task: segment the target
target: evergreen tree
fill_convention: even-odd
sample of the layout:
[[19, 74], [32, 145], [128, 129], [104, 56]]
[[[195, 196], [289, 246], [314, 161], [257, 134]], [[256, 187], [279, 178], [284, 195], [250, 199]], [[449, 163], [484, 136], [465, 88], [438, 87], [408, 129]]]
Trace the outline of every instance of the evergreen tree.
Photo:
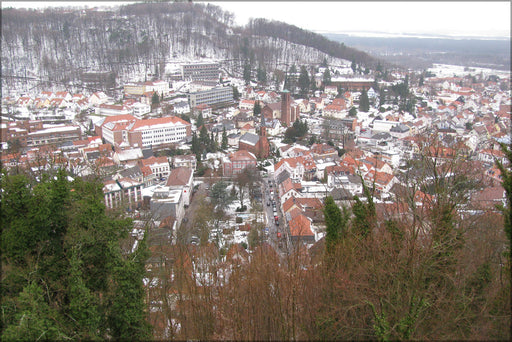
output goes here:
[[351, 66], [351, 70], [352, 69], [355, 74], [356, 72], [357, 66], [355, 60], [352, 60]]
[[234, 101], [238, 101], [240, 97], [240, 94], [237, 87], [233, 86], [232, 87], [233, 91], [233, 95]]
[[244, 66], [243, 74], [243, 78], [245, 82], [246, 85], [249, 85], [251, 80], [251, 67], [249, 63], [250, 62], [246, 62]]
[[[497, 166], [501, 173], [503, 187], [506, 193], [506, 204], [498, 207], [504, 215], [504, 229], [507, 237], [509, 241], [509, 262], [511, 257], [512, 245], [512, 144], [508, 145], [501, 143], [501, 149], [504, 153], [506, 158], [508, 161], [508, 167], [503, 164], [500, 160], [496, 160]], [[512, 261], [510, 264], [512, 265]]]
[[260, 65], [257, 70], [257, 77], [258, 83], [262, 84], [266, 84], [267, 82], [267, 74], [264, 68]]
[[203, 116], [201, 111], [200, 110], [197, 120], [196, 127], [198, 128], [202, 126], [203, 126], [204, 122]]
[[324, 72], [323, 77], [323, 85], [324, 87], [331, 84], [331, 75], [328, 67]]
[[[199, 139], [197, 136], [196, 132], [193, 132], [192, 135], [191, 147], [192, 153], [196, 155], [196, 159], [197, 158], [200, 158], [201, 153], [201, 147]], [[197, 159], [199, 160], [201, 159]]]
[[366, 198], [366, 203], [363, 203], [357, 195], [354, 196], [354, 200], [355, 202], [352, 207], [352, 211], [354, 215], [353, 222], [353, 229], [355, 234], [363, 238], [370, 234], [372, 231], [376, 221], [376, 216], [375, 205], [373, 199], [373, 195], [369, 188], [365, 184], [363, 179], [361, 178], [363, 185], [363, 193]]
[[328, 68], [328, 62], [326, 57], [325, 56], [321, 65], [323, 67]]
[[[24, 175], [2, 175], [1, 212], [3, 278], [2, 283], [2, 298], [9, 298], [3, 307], [2, 326], [2, 340], [14, 339], [45, 340], [127, 338], [146, 339], [150, 337], [144, 309], [144, 292], [142, 280], [145, 272], [146, 248], [144, 244], [139, 245], [135, 255], [121, 251], [121, 244], [127, 237], [133, 225], [130, 219], [117, 218], [113, 213], [107, 214], [104, 202], [103, 183], [99, 180], [85, 181], [80, 178], [70, 181], [66, 172], [60, 169], [55, 175], [42, 174], [39, 180], [30, 180]], [[126, 330], [131, 330], [131, 334], [116, 334], [116, 326], [121, 326]], [[140, 271], [131, 275], [128, 264]], [[112, 311], [114, 302], [123, 303]], [[111, 320], [113, 312], [117, 317]]]
[[357, 109], [355, 107], [351, 107], [351, 109], [349, 111], [349, 116], [354, 117], [358, 116], [357, 115]]
[[156, 106], [160, 104], [160, 98], [157, 92], [153, 92], [152, 99], [152, 105]]
[[349, 214], [346, 208], [344, 206], [342, 211], [336, 204], [332, 196], [328, 196], [325, 201], [324, 208], [324, 215], [326, 226], [326, 234], [325, 238], [326, 246], [326, 251], [329, 253], [333, 251], [335, 246], [342, 238], [346, 228], [349, 218]]
[[254, 107], [253, 110], [253, 115], [256, 116], [260, 114], [261, 114], [261, 106], [259, 101], [255, 101]]
[[305, 66], [301, 66], [301, 70], [299, 78], [298, 83], [300, 90], [300, 94], [305, 97], [308, 95], [310, 82], [308, 72]]
[[227, 133], [225, 127], [223, 127], [222, 139], [221, 148], [222, 150], [226, 150], [228, 147], [228, 140]]
[[209, 137], [207, 129], [205, 125], [202, 125], [200, 131], [199, 140], [203, 150], [206, 146], [210, 145], [209, 144]]
[[368, 94], [366, 90], [367, 89], [363, 89], [359, 101], [360, 101], [359, 106], [360, 111], [367, 112], [369, 111], [370, 104], [369, 101]]

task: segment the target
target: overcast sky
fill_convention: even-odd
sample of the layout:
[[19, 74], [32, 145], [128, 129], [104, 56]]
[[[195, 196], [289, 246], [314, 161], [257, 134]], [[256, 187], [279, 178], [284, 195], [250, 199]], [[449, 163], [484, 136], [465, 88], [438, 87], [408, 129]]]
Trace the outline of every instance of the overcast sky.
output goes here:
[[[348, 1], [214, 1], [212, 3], [235, 14], [235, 22], [241, 25], [246, 24], [250, 18], [264, 18], [282, 21], [311, 31], [348, 32], [359, 32], [363, 31], [402, 34], [433, 34], [463, 36], [491, 36], [510, 37], [511, 31], [511, 1], [394, 1], [362, 1], [358, 2]], [[46, 6], [102, 6], [128, 3], [111, 1], [101, 2], [90, 1], [42, 2], [23, 2], [2, 1], [2, 8], [11, 6], [29, 8], [40, 8]]]

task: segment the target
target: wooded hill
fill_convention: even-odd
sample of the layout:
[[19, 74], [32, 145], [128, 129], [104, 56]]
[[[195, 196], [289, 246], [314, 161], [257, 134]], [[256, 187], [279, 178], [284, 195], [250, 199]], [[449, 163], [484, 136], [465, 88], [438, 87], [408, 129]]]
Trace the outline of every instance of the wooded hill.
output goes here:
[[320, 63], [326, 58], [334, 63], [338, 59], [354, 60], [358, 64], [371, 67], [377, 62], [367, 54], [329, 40], [323, 36], [284, 23], [258, 19], [252, 21], [245, 27], [233, 26], [233, 14], [211, 4], [177, 2], [173, 3], [143, 3], [121, 6], [111, 10], [49, 9], [42, 11], [19, 9], [2, 9], [2, 72], [3, 76], [32, 77], [53, 81], [67, 82], [78, 79], [81, 71], [88, 70], [114, 71], [123, 79], [137, 73], [154, 73], [161, 78], [167, 62], [183, 59], [196, 60], [202, 58], [210, 58], [226, 61], [224, 66], [228, 71], [240, 74], [247, 60], [254, 69], [263, 65], [268, 72], [278, 68], [285, 70], [287, 65], [296, 64]]

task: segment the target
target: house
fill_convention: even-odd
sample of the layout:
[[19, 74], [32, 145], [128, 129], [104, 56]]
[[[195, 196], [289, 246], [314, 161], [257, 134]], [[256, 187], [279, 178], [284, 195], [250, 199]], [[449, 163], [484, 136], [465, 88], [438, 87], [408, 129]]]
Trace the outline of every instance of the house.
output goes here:
[[337, 86], [333, 85], [326, 85], [324, 89], [325, 94], [335, 96], [339, 95], [338, 94], [338, 90]]
[[256, 100], [242, 99], [241, 99], [239, 103], [239, 108], [242, 109], [249, 110], [253, 110], [255, 105]]
[[388, 193], [393, 186], [395, 184], [399, 182], [397, 178], [392, 174], [381, 172], [370, 171], [363, 177], [370, 187], [374, 181], [375, 185], [375, 189], [379, 192], [384, 193]]
[[256, 167], [257, 163], [257, 159], [254, 154], [246, 150], [240, 150], [230, 154], [222, 159], [223, 171], [223, 176], [230, 177], [240, 173], [244, 169], [248, 167]]
[[106, 103], [109, 99], [107, 95], [103, 92], [99, 91], [101, 92], [96, 92], [91, 95], [88, 100], [90, 104], [95, 106]]
[[291, 178], [289, 177], [283, 181], [279, 183], [278, 181], [278, 185], [277, 189], [278, 191], [278, 195], [281, 202], [282, 203], [286, 202], [289, 198], [294, 197], [300, 197], [301, 193], [302, 187], [300, 182], [293, 182]]
[[[150, 113], [151, 111], [151, 106], [147, 104], [144, 104], [139, 102], [135, 102], [131, 107], [132, 108], [132, 112], [134, 116], [140, 119], [146, 114]], [[126, 107], [130, 107], [128, 106], [125, 104]]]
[[200, 104], [195, 107], [194, 108], [194, 113], [196, 116], [200, 116], [198, 115], [201, 114], [203, 118], [210, 118], [212, 115], [212, 107], [204, 103], [202, 104]]
[[288, 222], [289, 227], [291, 239], [294, 244], [300, 242], [308, 244], [313, 244], [315, 241], [315, 235], [311, 229], [311, 222], [309, 218], [302, 214], [299, 214]]
[[480, 150], [477, 154], [477, 159], [486, 163], [490, 164], [494, 164], [496, 160], [500, 161], [503, 165], [507, 163], [507, 159], [505, 155], [501, 150], [489, 149], [482, 149], [484, 150]]
[[142, 150], [139, 148], [130, 148], [132, 149], [128, 149], [115, 152], [113, 158], [114, 162], [118, 165], [129, 165], [133, 166], [137, 165], [138, 161], [143, 158]]
[[73, 98], [73, 97], [69, 92], [65, 91], [60, 91], [55, 93], [55, 98], [59, 98], [63, 99], [67, 102], [71, 102]]
[[197, 167], [197, 160], [196, 155], [177, 155], [179, 156], [174, 156], [172, 160], [172, 167], [175, 168], [182, 167], [186, 167], [191, 169], [195, 171]]
[[183, 203], [186, 207], [190, 204], [190, 200], [191, 194], [193, 190], [193, 169], [186, 167], [179, 167], [172, 170], [168, 178], [166, 185], [171, 189], [177, 189], [182, 191], [182, 199]]
[[156, 157], [152, 156], [152, 157], [145, 159], [139, 160], [139, 165], [142, 167], [148, 166], [156, 177], [156, 178], [161, 180], [165, 179], [169, 176], [170, 172], [170, 165], [168, 159], [164, 156], [160, 157]]
[[324, 108], [322, 116], [326, 117], [330, 117], [342, 119], [342, 118], [346, 117], [347, 112], [346, 111], [343, 107], [344, 106], [333, 104], [329, 104]]
[[279, 177], [279, 174], [286, 170], [292, 179], [296, 181], [302, 181], [304, 177], [305, 171], [304, 159], [300, 157], [293, 158], [285, 158], [281, 159], [278, 163], [274, 165], [274, 177]]

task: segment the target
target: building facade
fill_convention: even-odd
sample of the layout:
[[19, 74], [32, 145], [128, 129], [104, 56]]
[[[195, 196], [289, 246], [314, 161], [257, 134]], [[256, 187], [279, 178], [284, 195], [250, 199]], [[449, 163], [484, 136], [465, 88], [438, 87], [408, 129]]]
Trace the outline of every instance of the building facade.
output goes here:
[[201, 104], [214, 105], [214, 104], [227, 103], [233, 102], [233, 91], [232, 87], [228, 86], [229, 87], [219, 87], [213, 88], [209, 90], [201, 91], [189, 94], [189, 104], [191, 108], [193, 108]]
[[182, 65], [182, 79], [185, 80], [197, 81], [202, 80], [219, 80], [219, 63], [195, 63], [193, 64], [186, 64]]

